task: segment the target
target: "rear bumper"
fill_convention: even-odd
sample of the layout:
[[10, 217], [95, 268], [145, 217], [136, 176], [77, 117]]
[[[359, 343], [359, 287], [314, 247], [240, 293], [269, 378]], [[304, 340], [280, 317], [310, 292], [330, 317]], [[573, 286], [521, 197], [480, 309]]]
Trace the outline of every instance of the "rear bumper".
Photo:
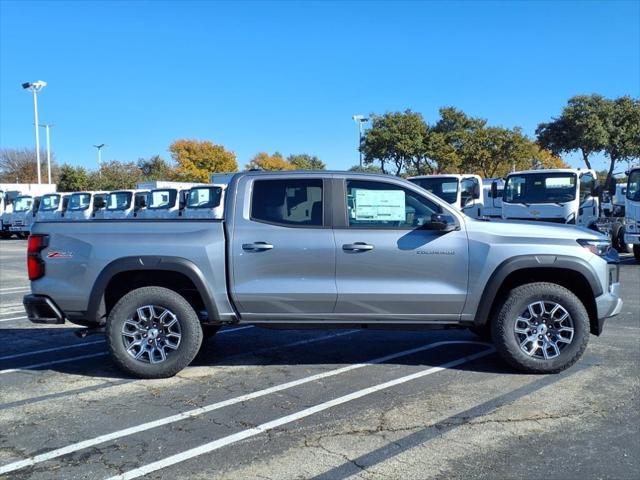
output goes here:
[[23, 303], [29, 320], [34, 323], [51, 324], [63, 324], [65, 321], [65, 317], [63, 313], [49, 297], [41, 295], [28, 294], [23, 299]]

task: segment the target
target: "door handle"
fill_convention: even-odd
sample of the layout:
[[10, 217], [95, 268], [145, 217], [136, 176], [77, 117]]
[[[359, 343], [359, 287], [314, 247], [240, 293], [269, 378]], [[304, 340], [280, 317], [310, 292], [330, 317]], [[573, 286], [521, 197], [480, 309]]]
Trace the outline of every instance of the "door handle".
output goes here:
[[246, 251], [252, 251], [254, 252], [270, 250], [274, 248], [274, 246], [265, 242], [253, 242], [255, 243], [250, 243], [242, 244], [242, 249]]
[[343, 244], [342, 249], [345, 251], [351, 251], [356, 252], [365, 251], [369, 251], [374, 249], [374, 245], [367, 244], [363, 242], [356, 242], [352, 244]]

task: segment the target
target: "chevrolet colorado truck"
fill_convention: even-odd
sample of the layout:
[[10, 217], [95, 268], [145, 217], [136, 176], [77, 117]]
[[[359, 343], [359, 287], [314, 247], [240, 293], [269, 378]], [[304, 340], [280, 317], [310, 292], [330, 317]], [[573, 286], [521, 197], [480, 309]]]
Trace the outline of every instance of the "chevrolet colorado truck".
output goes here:
[[524, 372], [545, 373], [559, 372], [576, 362], [586, 348], [590, 333], [600, 335], [605, 319], [620, 313], [618, 256], [603, 235], [585, 228], [548, 223], [490, 222], [472, 219], [417, 185], [396, 177], [345, 172], [249, 172], [235, 174], [224, 192], [223, 219], [103, 219], [36, 223], [28, 242], [28, 269], [32, 291], [23, 301], [30, 320], [36, 323], [73, 323], [104, 332], [113, 361], [127, 373], [144, 378], [171, 377], [191, 362], [205, 338], [224, 325], [251, 324], [274, 328], [384, 328], [388, 329], [467, 328], [495, 343], [497, 351], [510, 365]]

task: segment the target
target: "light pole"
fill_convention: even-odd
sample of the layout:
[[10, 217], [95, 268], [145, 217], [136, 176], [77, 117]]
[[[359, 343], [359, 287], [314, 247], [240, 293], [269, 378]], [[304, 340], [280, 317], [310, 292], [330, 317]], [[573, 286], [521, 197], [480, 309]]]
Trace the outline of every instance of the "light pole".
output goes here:
[[37, 93], [48, 84], [45, 82], [40, 80], [35, 82], [27, 82], [22, 84], [22, 86], [25, 90], [29, 90], [33, 92], [34, 112], [35, 135], [36, 145], [36, 152], [37, 170], [38, 184], [41, 184], [41, 173], [40, 156], [39, 133], [38, 111], [37, 102]]
[[44, 127], [46, 131], [47, 158], [48, 176], [48, 183], [51, 184], [51, 159], [50, 136], [50, 127], [51, 127], [55, 126], [52, 124], [41, 124], [40, 127]]
[[103, 144], [96, 145], [92, 145], [97, 149], [97, 161], [99, 168], [99, 174], [101, 177], [101, 163], [102, 165], [101, 156], [101, 151], [103, 147], [107, 146], [107, 145], [103, 143]]
[[362, 115], [353, 115], [352, 118], [358, 125], [359, 139], [358, 145], [359, 155], [359, 165], [362, 170], [363, 164], [363, 158], [361, 149], [362, 139], [363, 128], [363, 124], [370, 120]]

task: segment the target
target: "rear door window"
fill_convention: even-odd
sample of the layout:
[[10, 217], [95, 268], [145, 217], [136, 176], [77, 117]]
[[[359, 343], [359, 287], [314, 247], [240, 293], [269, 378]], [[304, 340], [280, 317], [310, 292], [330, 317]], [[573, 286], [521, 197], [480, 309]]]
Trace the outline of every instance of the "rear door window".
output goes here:
[[272, 180], [254, 180], [251, 207], [251, 220], [256, 221], [287, 226], [323, 226], [323, 179], [289, 179], [283, 180], [276, 179]]

